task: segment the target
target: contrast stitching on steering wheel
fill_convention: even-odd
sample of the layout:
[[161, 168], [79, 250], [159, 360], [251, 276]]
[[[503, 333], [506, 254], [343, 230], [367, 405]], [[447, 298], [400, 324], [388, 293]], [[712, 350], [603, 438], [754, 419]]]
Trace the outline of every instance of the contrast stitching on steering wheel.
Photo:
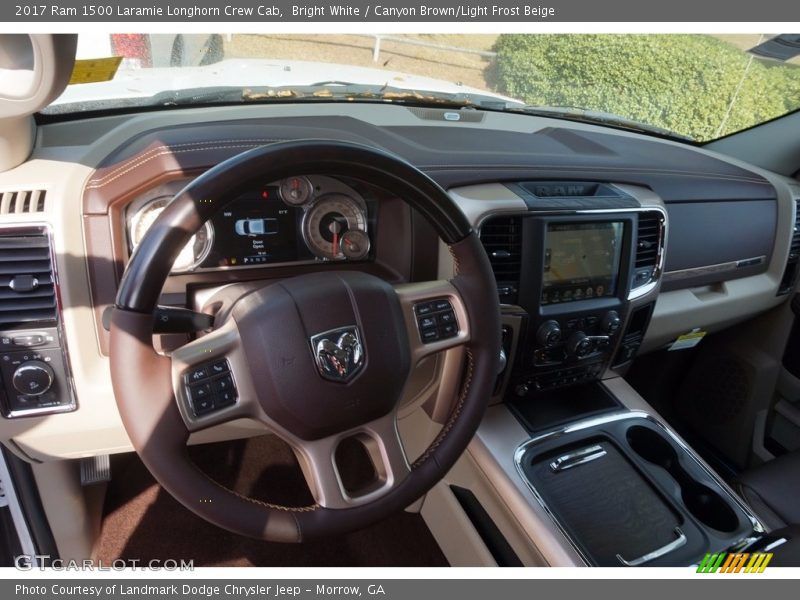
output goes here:
[[458, 259], [452, 247], [452, 245], [447, 245], [448, 249], [454, 264], [454, 276], [458, 275], [459, 273], [460, 267]]
[[456, 422], [460, 414], [469, 391], [473, 373], [473, 359], [471, 351], [467, 348], [466, 350], [468, 363], [466, 380], [459, 401], [450, 416], [447, 422], [436, 438], [427, 449], [424, 454], [417, 459], [410, 468], [415, 469], [422, 465], [425, 461], [431, 457], [437, 448], [444, 440], [452, 429]]
[[312, 505], [300, 507], [293, 507], [265, 502], [239, 493], [221, 484], [200, 469], [195, 464], [195, 468], [207, 479], [223, 490], [230, 493], [239, 498], [266, 508], [292, 513], [312, 512], [322, 507], [316, 503]]

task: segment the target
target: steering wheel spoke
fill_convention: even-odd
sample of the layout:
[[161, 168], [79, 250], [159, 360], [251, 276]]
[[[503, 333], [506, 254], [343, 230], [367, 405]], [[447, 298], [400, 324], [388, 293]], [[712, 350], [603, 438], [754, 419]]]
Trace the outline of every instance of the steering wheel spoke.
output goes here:
[[[319, 440], [294, 442], [309, 487], [317, 503], [324, 508], [337, 509], [350, 508], [372, 502], [385, 495], [393, 489], [409, 475], [410, 467], [397, 429], [396, 414], [392, 413], [344, 434], [326, 437]], [[372, 464], [375, 474], [374, 481], [363, 489], [352, 491], [346, 489], [336, 457], [337, 449], [342, 441], [350, 437], [354, 438], [363, 445]]]
[[437, 280], [408, 284], [401, 284], [394, 287], [400, 300], [406, 325], [413, 365], [432, 354], [465, 344], [471, 339], [466, 309], [460, 293], [449, 281]]
[[234, 320], [230, 318], [223, 326], [206, 335], [175, 350], [172, 354], [172, 384], [180, 412], [189, 431], [196, 431], [240, 418], [264, 419], [247, 367], [238, 329]]

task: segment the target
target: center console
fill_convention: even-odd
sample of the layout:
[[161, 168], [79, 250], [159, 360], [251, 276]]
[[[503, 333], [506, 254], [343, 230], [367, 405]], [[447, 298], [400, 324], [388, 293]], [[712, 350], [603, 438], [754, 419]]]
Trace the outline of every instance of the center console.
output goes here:
[[654, 417], [641, 411], [624, 411], [581, 421], [543, 435], [535, 436], [518, 448], [514, 459], [520, 475], [587, 564], [602, 566], [668, 566], [698, 564], [705, 554], [723, 552], [754, 540], [754, 534], [761, 531], [760, 524], [750, 512], [686, 446]]
[[642, 340], [653, 306], [663, 262], [666, 233], [666, 215], [659, 205], [645, 206], [618, 186], [599, 184], [563, 184], [539, 182], [535, 184], [517, 184], [508, 187], [526, 200], [527, 210], [521, 214], [490, 216], [481, 224], [481, 237], [494, 270], [504, 315], [515, 319], [506, 319], [504, 341], [514, 345], [514, 362], [510, 366], [506, 396], [527, 397], [543, 391], [599, 380], [609, 368], [630, 362]]
[[525, 182], [464, 190], [457, 195], [468, 212], [471, 197], [490, 199], [501, 209], [475, 219], [495, 275], [502, 315], [503, 370], [498, 379], [494, 400], [469, 449], [479, 471], [487, 474], [512, 514], [509, 537], [516, 540], [513, 528], [521, 524], [545, 564], [615, 566], [697, 565], [707, 553], [750, 551], [765, 539], [763, 526], [737, 495], [659, 417], [655, 411], [620, 377], [636, 354], [646, 332], [660, 286], [666, 250], [667, 218], [662, 202], [650, 191], [633, 186], [579, 182]]

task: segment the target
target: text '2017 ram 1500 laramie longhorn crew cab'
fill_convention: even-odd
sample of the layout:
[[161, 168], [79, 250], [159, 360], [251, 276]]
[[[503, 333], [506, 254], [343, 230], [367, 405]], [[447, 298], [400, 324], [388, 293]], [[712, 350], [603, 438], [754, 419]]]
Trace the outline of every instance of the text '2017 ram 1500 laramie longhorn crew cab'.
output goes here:
[[[4, 560], [193, 560], [195, 565], [506, 566], [690, 566], [718, 552], [771, 552], [773, 565], [800, 565], [800, 335], [795, 316], [800, 249], [800, 123], [797, 60], [781, 54], [783, 36], [557, 36], [397, 36], [372, 47], [369, 36], [214, 36], [214, 57], [181, 66], [105, 57], [106, 82], [76, 59], [77, 35], [0, 35], [0, 473], [6, 495]], [[682, 80], [674, 91], [613, 69], [614, 94], [601, 94], [602, 71], [581, 72], [586, 61], [639, 52]], [[574, 80], [557, 81], [552, 57], [575, 58]], [[729, 74], [712, 59], [726, 55]], [[324, 63], [333, 44], [337, 64]]]

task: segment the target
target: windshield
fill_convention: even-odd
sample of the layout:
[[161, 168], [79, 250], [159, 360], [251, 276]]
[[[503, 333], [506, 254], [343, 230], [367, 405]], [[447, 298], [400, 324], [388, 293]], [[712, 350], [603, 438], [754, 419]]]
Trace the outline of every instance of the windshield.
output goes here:
[[122, 57], [118, 70], [110, 69], [104, 82], [101, 67], [75, 76], [63, 95], [42, 112], [52, 114], [158, 106], [243, 102], [364, 101], [400, 102], [523, 112], [601, 123], [704, 142], [744, 129], [800, 108], [800, 57], [765, 58], [759, 50], [775, 36], [754, 34], [676, 35], [581, 34], [415, 35], [83, 34], [79, 36], [78, 59]]

